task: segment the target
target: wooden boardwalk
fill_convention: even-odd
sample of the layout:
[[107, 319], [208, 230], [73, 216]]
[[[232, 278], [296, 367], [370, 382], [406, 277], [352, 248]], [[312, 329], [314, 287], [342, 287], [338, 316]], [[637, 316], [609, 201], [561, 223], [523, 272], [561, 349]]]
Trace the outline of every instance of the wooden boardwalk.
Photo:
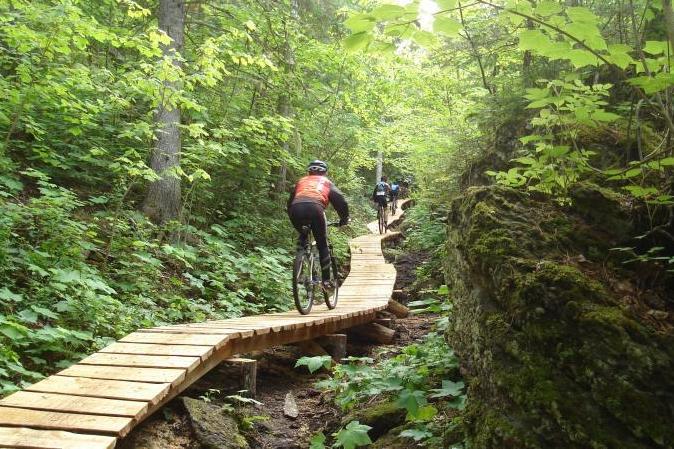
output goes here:
[[[383, 236], [376, 234], [376, 222], [371, 233], [351, 240], [351, 270], [341, 289], [337, 309], [329, 310], [324, 306], [315, 306], [310, 315], [302, 316], [295, 311], [189, 324], [165, 326], [138, 330], [72, 366], [0, 401], [0, 448], [71, 449], [109, 449], [141, 422], [223, 361], [237, 354], [311, 339], [375, 320], [377, 312], [387, 308], [393, 290], [396, 274], [395, 268], [385, 262], [381, 248]], [[397, 221], [403, 215], [400, 209], [388, 222]]]

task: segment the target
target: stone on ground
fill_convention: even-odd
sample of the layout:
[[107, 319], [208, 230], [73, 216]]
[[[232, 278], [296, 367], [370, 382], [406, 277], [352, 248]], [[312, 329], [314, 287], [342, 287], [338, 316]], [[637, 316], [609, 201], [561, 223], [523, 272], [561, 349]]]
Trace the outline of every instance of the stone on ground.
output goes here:
[[223, 409], [217, 406], [198, 400], [183, 396], [182, 401], [187, 412], [196, 437], [203, 449], [248, 449], [249, 446], [246, 440], [239, 432], [237, 421]]
[[299, 416], [299, 412], [297, 404], [292, 392], [288, 392], [285, 397], [283, 412], [284, 410], [284, 415], [290, 418], [294, 419]]

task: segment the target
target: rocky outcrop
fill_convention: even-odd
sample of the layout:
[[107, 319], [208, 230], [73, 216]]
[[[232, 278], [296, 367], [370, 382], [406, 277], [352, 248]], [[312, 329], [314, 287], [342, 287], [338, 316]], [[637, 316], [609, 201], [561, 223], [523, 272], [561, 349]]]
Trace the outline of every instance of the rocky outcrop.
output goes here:
[[[471, 448], [480, 449], [532, 448], [599, 449], [673, 448], [674, 444], [674, 339], [671, 323], [653, 321], [653, 305], [642, 305], [635, 280], [610, 250], [634, 236], [630, 216], [617, 195], [587, 184], [573, 191], [574, 207], [563, 209], [548, 201], [536, 200], [525, 193], [501, 187], [472, 188], [453, 203], [449, 217], [446, 276], [455, 303], [447, 338], [462, 360], [463, 370], [470, 386], [467, 407], [461, 419]], [[652, 293], [665, 310], [656, 310], [661, 318], [669, 321], [667, 293]]]

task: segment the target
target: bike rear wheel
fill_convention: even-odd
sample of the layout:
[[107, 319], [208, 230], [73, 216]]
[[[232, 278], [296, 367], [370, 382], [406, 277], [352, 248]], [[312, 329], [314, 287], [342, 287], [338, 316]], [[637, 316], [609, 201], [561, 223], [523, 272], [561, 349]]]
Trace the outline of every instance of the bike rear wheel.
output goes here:
[[379, 230], [380, 234], [384, 234], [386, 230], [386, 220], [385, 213], [386, 209], [381, 203], [378, 207], [378, 222]]
[[332, 287], [328, 289], [323, 288], [323, 294], [326, 305], [329, 309], [333, 309], [336, 307], [338, 300], [338, 292], [339, 288], [340, 280], [337, 261], [333, 254], [333, 250], [331, 246], [330, 250], [331, 252], [331, 273], [330, 280]]
[[303, 249], [297, 252], [294, 264], [293, 273], [293, 291], [294, 301], [298, 312], [304, 315], [308, 314], [311, 310], [315, 294], [316, 279], [315, 274], [314, 259], [310, 251]]

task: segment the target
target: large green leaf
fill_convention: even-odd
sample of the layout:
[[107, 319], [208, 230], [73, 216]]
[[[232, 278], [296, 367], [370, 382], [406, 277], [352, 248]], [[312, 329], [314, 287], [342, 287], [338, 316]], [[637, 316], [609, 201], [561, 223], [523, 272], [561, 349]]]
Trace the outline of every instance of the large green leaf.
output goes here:
[[554, 15], [562, 12], [562, 6], [558, 2], [551, 0], [545, 0], [538, 4], [535, 8], [535, 13], [541, 16], [545, 17]]
[[650, 94], [665, 90], [670, 87], [674, 86], [674, 74], [664, 73], [659, 73], [653, 77], [647, 76], [642, 76], [630, 79], [629, 83], [643, 89], [645, 93]]
[[443, 34], [450, 37], [454, 37], [458, 36], [460, 31], [462, 27], [460, 23], [456, 20], [452, 18], [448, 17], [439, 16], [434, 18], [433, 27], [434, 32], [438, 33]]
[[613, 122], [621, 118], [621, 116], [620, 115], [605, 111], [601, 110], [594, 112], [591, 115], [592, 119], [601, 122]]
[[435, 2], [440, 9], [442, 11], [451, 10], [457, 7], [458, 1], [456, 0], [435, 0]]
[[389, 20], [396, 19], [404, 15], [405, 11], [404, 7], [397, 5], [389, 4], [385, 4], [375, 8], [371, 13], [376, 19], [383, 20]]
[[432, 389], [431, 391], [435, 392], [429, 397], [434, 398], [439, 398], [451, 396], [454, 397], [461, 395], [465, 385], [463, 382], [455, 382], [448, 380], [443, 380], [441, 389]]
[[357, 14], [348, 18], [344, 23], [346, 27], [350, 29], [354, 33], [358, 33], [372, 31], [377, 22], [376, 18], [371, 15], [367, 14]]
[[419, 390], [415, 390], [403, 389], [399, 394], [397, 402], [398, 406], [407, 410], [407, 412], [411, 414], [415, 414], [418, 410], [422, 406], [426, 405], [427, 401], [424, 392]]
[[354, 449], [358, 447], [365, 446], [372, 443], [368, 433], [371, 427], [363, 424], [360, 424], [359, 421], [351, 421], [347, 426], [339, 431], [335, 436], [337, 442], [336, 447], [342, 447], [345, 449]]
[[596, 26], [599, 25], [599, 20], [597, 16], [589, 9], [585, 7], [570, 7], [565, 10], [567, 15], [573, 22]]
[[0, 290], [0, 300], [8, 301], [13, 302], [20, 302], [23, 298], [24, 297], [20, 294], [16, 294], [11, 291], [6, 287], [2, 287]]
[[28, 328], [17, 323], [15, 323], [8, 321], [4, 320], [0, 322], [0, 333], [13, 340], [17, 339], [25, 335], [29, 332]]
[[523, 50], [529, 50], [536, 51], [541, 47], [542, 43], [549, 42], [549, 38], [542, 32], [539, 30], [535, 29], [533, 30], [525, 30], [519, 33], [518, 37], [519, 39], [519, 47]]
[[325, 449], [325, 445], [326, 437], [323, 432], [319, 432], [312, 437], [310, 441], [310, 445], [309, 449]]
[[342, 42], [347, 50], [354, 52], [364, 49], [372, 42], [373, 38], [372, 34], [365, 32], [359, 32], [348, 37]]
[[597, 66], [599, 61], [597, 57], [589, 51], [585, 50], [578, 49], [574, 49], [569, 51], [567, 55], [567, 59], [569, 59], [572, 65], [577, 68], [588, 66], [588, 65]]
[[303, 357], [296, 361], [295, 367], [306, 366], [310, 372], [313, 373], [318, 370], [322, 368], [329, 368], [332, 363], [332, 358], [329, 356], [316, 356], [314, 357]]
[[619, 44], [613, 44], [608, 46], [609, 55], [606, 56], [607, 60], [614, 64], [622, 69], [626, 69], [629, 65], [637, 63], [636, 62], [629, 53], [632, 50], [630, 46]]
[[416, 30], [412, 36], [412, 39], [418, 44], [424, 47], [430, 47], [436, 43], [436, 38], [434, 34], [427, 31], [421, 30]]
[[433, 433], [427, 429], [423, 427], [419, 428], [407, 429], [400, 433], [400, 436], [410, 438], [417, 442], [427, 439], [433, 436]]
[[643, 51], [654, 56], [657, 56], [666, 53], [668, 49], [668, 41], [647, 41], [643, 49]]

